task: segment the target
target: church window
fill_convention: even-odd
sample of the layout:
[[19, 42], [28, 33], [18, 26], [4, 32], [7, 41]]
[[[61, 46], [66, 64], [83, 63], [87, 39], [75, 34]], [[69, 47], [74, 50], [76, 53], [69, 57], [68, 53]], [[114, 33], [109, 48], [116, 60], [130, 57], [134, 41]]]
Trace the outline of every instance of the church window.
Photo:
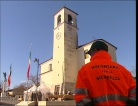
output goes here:
[[52, 71], [52, 64], [49, 64], [49, 71]]
[[59, 15], [57, 19], [57, 24], [58, 26], [61, 22], [61, 15]]
[[71, 26], [73, 23], [73, 21], [71, 15], [68, 15], [68, 22]]

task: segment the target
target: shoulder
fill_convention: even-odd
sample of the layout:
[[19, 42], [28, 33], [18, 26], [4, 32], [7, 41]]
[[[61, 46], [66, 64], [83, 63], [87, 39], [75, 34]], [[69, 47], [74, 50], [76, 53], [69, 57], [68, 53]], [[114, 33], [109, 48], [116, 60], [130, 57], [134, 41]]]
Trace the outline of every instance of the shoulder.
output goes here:
[[119, 68], [125, 71], [129, 72], [128, 69], [124, 66], [118, 63], [113, 62], [119, 67]]
[[128, 75], [128, 76], [132, 76], [131, 72], [124, 66], [118, 63], [114, 63], [119, 67], [120, 71], [121, 71]]
[[85, 74], [87, 70], [89, 70], [91, 68], [92, 64], [92, 62], [88, 62], [90, 63], [87, 63], [80, 68], [79, 72], [83, 74]]

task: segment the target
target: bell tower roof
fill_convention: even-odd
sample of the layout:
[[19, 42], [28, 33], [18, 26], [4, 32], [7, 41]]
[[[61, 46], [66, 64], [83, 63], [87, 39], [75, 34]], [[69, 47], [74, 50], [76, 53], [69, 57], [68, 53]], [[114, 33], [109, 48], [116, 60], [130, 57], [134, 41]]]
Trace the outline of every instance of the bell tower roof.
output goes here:
[[65, 6], [64, 6], [56, 12], [53, 16], [57, 14], [58, 12], [64, 8], [65, 8], [74, 13], [77, 15], [79, 15], [77, 13], [70, 9]]

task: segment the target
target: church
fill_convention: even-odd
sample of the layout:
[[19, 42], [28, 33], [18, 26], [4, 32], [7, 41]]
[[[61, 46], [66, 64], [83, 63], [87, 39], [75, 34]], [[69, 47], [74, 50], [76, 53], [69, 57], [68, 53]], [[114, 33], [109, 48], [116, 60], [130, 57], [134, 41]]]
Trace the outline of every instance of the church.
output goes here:
[[63, 94], [67, 93], [68, 89], [69, 90], [73, 93], [74, 93], [75, 85], [78, 71], [81, 67], [83, 65], [89, 62], [90, 60], [90, 56], [87, 54], [85, 54], [90, 48], [92, 44], [95, 40], [100, 40], [105, 42], [108, 46], [110, 55], [111, 55], [113, 61], [117, 61], [116, 57], [116, 53], [117, 47], [108, 42], [103, 39], [96, 39], [86, 44], [80, 45], [78, 45], [78, 37], [79, 37], [78, 33], [77, 18], [78, 14], [72, 10], [64, 6], [60, 9], [53, 15], [54, 19], [53, 38], [53, 57], [45, 61], [40, 64], [40, 85], [43, 83], [50, 88], [50, 92], [54, 94], [54, 93]]

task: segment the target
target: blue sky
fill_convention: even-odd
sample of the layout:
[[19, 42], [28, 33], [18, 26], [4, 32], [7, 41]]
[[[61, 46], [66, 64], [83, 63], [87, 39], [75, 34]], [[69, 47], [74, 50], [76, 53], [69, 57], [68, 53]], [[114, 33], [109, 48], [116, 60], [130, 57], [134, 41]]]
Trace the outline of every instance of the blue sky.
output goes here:
[[1, 81], [4, 80], [2, 72], [6, 72], [8, 77], [8, 75], [10, 68], [10, 64], [12, 63], [11, 85], [10, 88], [12, 88], [22, 82], [27, 81], [26, 75], [28, 64], [29, 55], [30, 49], [30, 44], [32, 44], [31, 67], [30, 74], [36, 75], [37, 67], [37, 63], [33, 62], [35, 57], [39, 59], [40, 63], [41, 63], [51, 58], [53, 54], [53, 37], [54, 19], [53, 15], [62, 7], [65, 6], [69, 8], [79, 14], [77, 17], [78, 27], [79, 28], [78, 33], [78, 41], [80, 45], [87, 43], [95, 39], [103, 39], [117, 47], [116, 53], [117, 57], [117, 62], [125, 66], [128, 70], [132, 71], [132, 70], [136, 69], [136, 1], [110, 1], [58, 1], [57, 2], [53, 1], [1, 1], [1, 29], [0, 33], [1, 37], [1, 66], [0, 64], [1, 72]]

